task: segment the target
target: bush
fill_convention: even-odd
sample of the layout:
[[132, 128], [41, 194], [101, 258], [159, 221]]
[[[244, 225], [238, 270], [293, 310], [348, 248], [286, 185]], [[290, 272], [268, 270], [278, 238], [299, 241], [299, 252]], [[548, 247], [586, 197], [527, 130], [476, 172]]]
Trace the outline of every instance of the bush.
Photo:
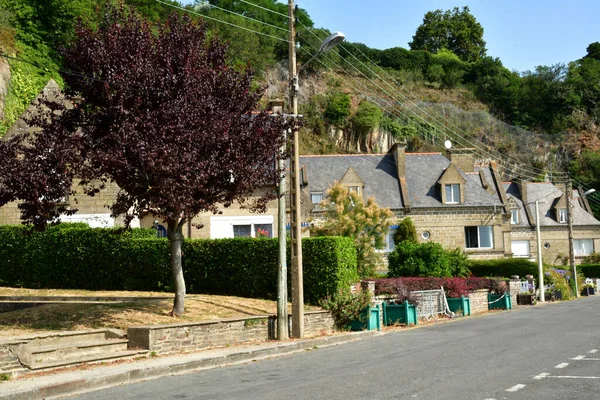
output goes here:
[[[19, 226], [0, 226], [0, 283], [4, 285], [39, 288], [110, 290], [171, 291], [172, 279], [169, 242], [164, 239], [157, 239], [153, 230], [94, 229], [59, 225], [41, 233], [35, 232], [30, 228]], [[202, 293], [273, 299], [277, 297], [277, 239], [238, 238], [234, 239], [202, 240], [185, 240], [182, 247], [182, 262], [188, 293]], [[322, 298], [349, 287], [358, 281], [355, 246], [352, 239], [340, 237], [321, 237], [303, 239], [303, 265], [305, 302], [316, 305]]]
[[399, 287], [404, 287], [408, 291], [438, 290], [443, 286], [447, 297], [456, 298], [463, 296], [468, 297], [473, 291], [483, 289], [496, 293], [504, 293], [506, 289], [504, 282], [493, 279], [485, 278], [447, 278], [425, 277], [405, 277], [401, 278], [394, 278], [380, 279], [375, 281], [375, 295], [390, 294], [397, 294]]
[[537, 273], [537, 265], [529, 260], [521, 258], [505, 258], [507, 259], [487, 260], [468, 260], [468, 266], [473, 276], [482, 277], [503, 277], [508, 278], [513, 275], [517, 275], [523, 277], [529, 274], [534, 275]]
[[348, 330], [350, 325], [354, 321], [360, 321], [363, 310], [370, 306], [371, 294], [367, 291], [361, 291], [353, 294], [349, 289], [341, 290], [333, 295], [328, 296], [321, 301], [320, 305], [325, 309], [331, 312], [337, 328], [343, 330]]
[[582, 264], [578, 266], [578, 270], [586, 277], [584, 278], [600, 278], [600, 263], [591, 263], [589, 264], [585, 263], [587, 264]]
[[394, 243], [398, 244], [407, 241], [414, 243], [418, 243], [417, 232], [414, 223], [410, 217], [406, 217], [399, 223], [396, 231], [393, 238], [394, 239]]
[[447, 277], [458, 276], [468, 276], [469, 274], [466, 255], [459, 249], [449, 251], [444, 249], [439, 243], [432, 242], [424, 243], [414, 243], [405, 241], [398, 244], [388, 258], [389, 277], [408, 276]]
[[549, 289], [559, 291], [561, 292], [563, 300], [568, 300], [572, 298], [572, 291], [569, 283], [569, 279], [570, 272], [566, 270], [552, 267], [547, 267], [544, 273], [544, 283], [549, 286]]

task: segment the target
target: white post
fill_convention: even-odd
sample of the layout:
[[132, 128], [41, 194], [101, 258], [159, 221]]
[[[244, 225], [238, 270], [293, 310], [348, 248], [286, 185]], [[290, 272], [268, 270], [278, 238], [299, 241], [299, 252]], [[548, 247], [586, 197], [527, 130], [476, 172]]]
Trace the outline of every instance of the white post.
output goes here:
[[540, 230], [539, 213], [539, 202], [537, 201], [535, 202], [536, 218], [536, 225], [537, 247], [537, 255], [538, 267], [540, 294], [540, 299], [539, 297], [540, 302], [545, 302], [544, 283], [544, 276], [542, 259], [541, 242]]

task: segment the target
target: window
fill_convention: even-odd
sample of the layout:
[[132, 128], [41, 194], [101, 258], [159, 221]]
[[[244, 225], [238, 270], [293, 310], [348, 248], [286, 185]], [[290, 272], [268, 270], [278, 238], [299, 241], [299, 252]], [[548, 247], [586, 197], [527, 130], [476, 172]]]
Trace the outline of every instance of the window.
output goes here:
[[358, 191], [360, 190], [359, 186], [349, 186], [348, 189], [349, 193], [356, 193], [357, 195], [361, 193]]
[[513, 254], [513, 257], [520, 257], [529, 258], [530, 254], [530, 245], [529, 241], [512, 241], [511, 244], [511, 250]]
[[558, 209], [558, 222], [561, 223], [566, 223], [567, 221], [567, 210], [565, 209]]
[[311, 193], [311, 200], [312, 204], [318, 204], [322, 202], [323, 200], [323, 193]]
[[429, 239], [431, 234], [430, 233], [429, 231], [423, 231], [421, 235], [422, 239], [427, 240]]
[[391, 227], [386, 237], [386, 242], [384, 246], [383, 251], [388, 252], [392, 252], [395, 248], [396, 245], [394, 241], [394, 236], [398, 229], [392, 228]]
[[445, 185], [446, 197], [446, 204], [459, 204], [460, 202], [460, 185], [458, 184], [447, 184], [449, 185]]
[[255, 237], [273, 237], [273, 216], [248, 216], [226, 217], [219, 216], [211, 217], [210, 222], [210, 238], [214, 239], [219, 238]]
[[594, 248], [593, 239], [574, 239], [574, 252], [575, 256], [585, 256], [589, 255], [594, 252]]
[[519, 222], [519, 210], [517, 209], [511, 209], [511, 224], [518, 224]]
[[493, 248], [493, 233], [492, 226], [474, 226], [470, 227], [465, 227], [465, 232], [466, 248], [470, 249], [474, 249], [478, 248], [483, 249], [488, 249]]

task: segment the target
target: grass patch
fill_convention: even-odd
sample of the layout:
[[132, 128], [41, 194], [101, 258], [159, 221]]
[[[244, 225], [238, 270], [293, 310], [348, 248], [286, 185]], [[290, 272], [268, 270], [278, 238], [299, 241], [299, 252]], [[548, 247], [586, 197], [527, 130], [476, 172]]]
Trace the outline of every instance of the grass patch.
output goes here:
[[[103, 328], [126, 329], [130, 326], [143, 325], [172, 324], [182, 322], [192, 322], [270, 314], [276, 314], [277, 306], [275, 301], [227, 296], [205, 295], [186, 295], [186, 312], [182, 318], [174, 318], [168, 315], [172, 308], [172, 299], [141, 300], [117, 303], [75, 303], [51, 304], [4, 313], [0, 313], [0, 337], [14, 337], [39, 332], [99, 329]], [[99, 292], [71, 290], [43, 290], [0, 288], [0, 295], [23, 296], [83, 296], [128, 296], [153, 297], [171, 295], [166, 293], [154, 292]], [[319, 309], [318, 307], [306, 306], [307, 311]], [[252, 323], [260, 323], [261, 319], [251, 319]], [[288, 305], [290, 312], [292, 305]]]

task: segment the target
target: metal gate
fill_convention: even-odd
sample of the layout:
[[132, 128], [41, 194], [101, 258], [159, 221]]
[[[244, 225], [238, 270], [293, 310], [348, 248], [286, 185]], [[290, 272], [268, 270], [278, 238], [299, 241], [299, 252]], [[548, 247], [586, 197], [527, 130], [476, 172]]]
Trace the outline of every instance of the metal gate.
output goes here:
[[423, 318], [427, 320], [431, 318], [435, 319], [437, 322], [437, 315], [444, 315], [451, 316], [446, 299], [445, 293], [443, 289], [437, 290], [411, 291], [411, 294], [414, 296], [418, 303], [417, 308], [417, 317]]

